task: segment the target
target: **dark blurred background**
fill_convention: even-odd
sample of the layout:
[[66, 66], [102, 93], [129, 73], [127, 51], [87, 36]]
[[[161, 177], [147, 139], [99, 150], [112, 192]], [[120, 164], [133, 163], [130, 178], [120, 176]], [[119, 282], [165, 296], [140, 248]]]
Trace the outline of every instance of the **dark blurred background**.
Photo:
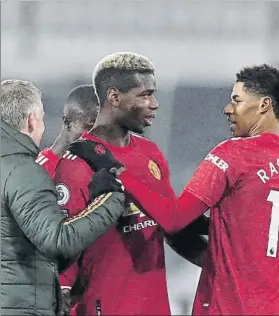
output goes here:
[[[78, 85], [91, 83], [91, 77], [94, 66], [104, 55], [118, 51], [132, 51], [144, 54], [151, 58], [157, 66], [158, 98], [160, 105], [155, 123], [145, 135], [158, 144], [168, 159], [174, 188], [178, 194], [207, 152], [220, 141], [230, 136], [227, 123], [222, 114], [223, 107], [229, 100], [232, 85], [235, 79], [235, 73], [243, 66], [267, 62], [275, 66], [279, 66], [279, 1], [203, 1], [165, 0], [132, 1], [115, 0], [97, 0], [72, 2], [62, 1], [53, 2], [31, 1], [1, 1], [2, 34], [1, 61], [2, 79], [14, 78], [32, 81], [42, 90], [46, 114], [46, 130], [42, 147], [50, 145], [56, 137], [60, 129], [63, 104], [69, 91]], [[166, 257], [169, 293], [173, 315], [189, 313], [192, 305], [200, 270], [176, 255], [166, 246]]]

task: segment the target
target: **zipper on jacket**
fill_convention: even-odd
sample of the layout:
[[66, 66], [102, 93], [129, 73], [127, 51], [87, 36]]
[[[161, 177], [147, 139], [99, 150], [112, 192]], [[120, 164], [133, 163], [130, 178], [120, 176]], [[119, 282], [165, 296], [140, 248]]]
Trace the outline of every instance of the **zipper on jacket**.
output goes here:
[[97, 316], [101, 316], [102, 315], [101, 308], [101, 300], [96, 300], [96, 314]]

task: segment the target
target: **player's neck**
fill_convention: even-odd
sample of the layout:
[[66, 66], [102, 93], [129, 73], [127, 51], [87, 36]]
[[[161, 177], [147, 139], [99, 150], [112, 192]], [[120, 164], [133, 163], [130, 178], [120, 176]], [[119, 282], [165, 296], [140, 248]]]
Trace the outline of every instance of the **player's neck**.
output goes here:
[[127, 146], [130, 142], [130, 134], [128, 130], [124, 129], [114, 122], [110, 120], [106, 120], [101, 118], [103, 117], [98, 117], [96, 121], [94, 126], [90, 132], [90, 134], [97, 137], [106, 142], [116, 146], [122, 147]]
[[263, 130], [263, 133], [271, 133], [276, 135], [279, 136], [279, 121], [276, 125], [275, 123], [274, 125], [267, 128]]
[[254, 126], [250, 133], [250, 136], [255, 136], [259, 134], [266, 133], [271, 133], [279, 136], [279, 121], [274, 119], [269, 118], [271, 119], [267, 120], [263, 120], [260, 124]]
[[56, 139], [51, 147], [50, 147], [51, 149], [57, 156], [62, 157], [66, 150], [69, 145], [73, 139], [70, 138], [69, 132], [65, 126], [64, 125], [59, 135]]

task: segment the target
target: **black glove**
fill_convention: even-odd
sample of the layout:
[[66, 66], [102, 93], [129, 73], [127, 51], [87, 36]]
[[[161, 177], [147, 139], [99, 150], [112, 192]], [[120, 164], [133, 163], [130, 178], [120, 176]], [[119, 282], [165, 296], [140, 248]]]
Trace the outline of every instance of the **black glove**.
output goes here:
[[113, 168], [119, 169], [125, 167], [116, 160], [109, 149], [108, 149], [102, 144], [94, 141], [79, 139], [69, 145], [68, 150], [75, 155], [81, 158], [87, 162], [93, 171], [98, 171], [104, 168], [109, 170]]
[[103, 194], [111, 192], [124, 192], [124, 187], [122, 183], [118, 178], [117, 180], [115, 173], [106, 169], [100, 169], [102, 170], [98, 171], [93, 175], [91, 180], [88, 185], [90, 202], [91, 201], [92, 201], [97, 197]]

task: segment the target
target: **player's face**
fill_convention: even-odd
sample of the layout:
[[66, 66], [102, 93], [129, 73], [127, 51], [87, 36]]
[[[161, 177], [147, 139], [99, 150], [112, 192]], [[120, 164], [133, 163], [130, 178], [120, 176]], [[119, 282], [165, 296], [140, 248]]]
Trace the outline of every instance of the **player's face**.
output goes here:
[[158, 109], [158, 103], [154, 96], [154, 92], [156, 91], [156, 82], [153, 74], [140, 75], [142, 74], [138, 75], [139, 82], [139, 86], [128, 91], [127, 93], [121, 94], [121, 102], [118, 111], [118, 122], [127, 129], [133, 132], [138, 133], [143, 133], [145, 128], [152, 125], [156, 110]]
[[72, 109], [67, 111], [64, 115], [64, 122], [67, 126], [70, 133], [69, 134], [70, 140], [73, 141], [77, 139], [83, 132], [91, 130], [95, 123], [97, 117], [98, 111], [98, 105], [96, 104], [90, 104], [86, 110], [82, 110], [82, 107], [77, 103], [68, 103], [66, 108], [70, 109]]
[[98, 113], [98, 105], [96, 104], [92, 104], [92, 106], [85, 111], [80, 121], [81, 129], [82, 127], [83, 131], [87, 131], [91, 130], [95, 123]]
[[227, 117], [230, 125], [230, 129], [234, 137], [247, 137], [253, 135], [254, 130], [257, 128], [257, 124], [260, 119], [260, 102], [261, 98], [254, 94], [243, 88], [244, 84], [243, 82], [236, 82], [233, 88], [231, 96], [231, 101], [224, 109], [224, 113]]

